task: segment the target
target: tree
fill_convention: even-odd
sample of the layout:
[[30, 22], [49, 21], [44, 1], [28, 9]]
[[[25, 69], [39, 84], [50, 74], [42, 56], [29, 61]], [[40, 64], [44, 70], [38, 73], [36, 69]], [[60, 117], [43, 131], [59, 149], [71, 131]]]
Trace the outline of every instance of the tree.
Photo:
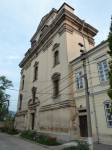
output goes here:
[[[111, 23], [110, 30], [107, 41], [108, 41], [109, 45], [109, 49], [110, 49], [108, 52], [109, 56], [110, 54], [111, 60], [109, 62], [109, 84], [110, 86], [108, 91], [107, 92], [107, 93], [111, 100], [112, 100], [112, 15], [111, 18]], [[110, 113], [112, 116], [112, 102], [111, 105]]]
[[5, 93], [7, 88], [8, 89], [11, 87], [13, 87], [12, 81], [8, 80], [5, 76], [1, 76], [0, 79], [0, 120], [3, 120], [4, 117], [6, 117], [8, 111], [7, 108], [8, 108], [7, 105], [9, 98], [10, 100], [10, 95], [9, 95]]

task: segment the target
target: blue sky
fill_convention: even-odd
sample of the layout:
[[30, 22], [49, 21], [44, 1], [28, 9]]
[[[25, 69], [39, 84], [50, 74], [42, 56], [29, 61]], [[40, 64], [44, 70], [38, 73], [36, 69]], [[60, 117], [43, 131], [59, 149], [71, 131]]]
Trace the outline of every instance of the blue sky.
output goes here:
[[[30, 47], [30, 40], [33, 35], [35, 32], [42, 17], [48, 13], [53, 7], [57, 9], [57, 11], [64, 2], [65, 2], [74, 8], [74, 14], [76, 15], [83, 20], [85, 19], [85, 21], [94, 27], [99, 30], [99, 33], [94, 37], [96, 45], [107, 38], [109, 30], [112, 12], [112, 0], [64, 0], [40, 0], [1, 0], [0, 3], [0, 76], [5, 75], [8, 79], [12, 81], [14, 85], [14, 89], [15, 89], [19, 90], [20, 76], [20, 70], [21, 70], [18, 65], [23, 58], [25, 53]], [[18, 95], [18, 91], [8, 90], [6, 92], [11, 95], [10, 102], [10, 108], [8, 109], [16, 111], [17, 107]]]

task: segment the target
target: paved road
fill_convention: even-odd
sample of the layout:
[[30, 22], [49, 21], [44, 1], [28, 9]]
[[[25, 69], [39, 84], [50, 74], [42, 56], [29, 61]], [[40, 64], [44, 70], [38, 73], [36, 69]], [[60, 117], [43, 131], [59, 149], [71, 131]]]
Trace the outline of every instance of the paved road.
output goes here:
[[42, 147], [36, 144], [29, 142], [28, 142], [17, 137], [14, 137], [14, 136], [3, 133], [0, 132], [0, 150], [50, 150], [50, 149]]

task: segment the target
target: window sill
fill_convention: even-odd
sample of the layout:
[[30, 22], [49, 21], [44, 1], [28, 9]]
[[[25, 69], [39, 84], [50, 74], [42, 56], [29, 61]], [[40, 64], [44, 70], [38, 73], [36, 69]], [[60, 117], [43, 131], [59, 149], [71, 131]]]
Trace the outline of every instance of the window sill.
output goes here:
[[35, 82], [38, 78], [34, 80], [32, 81]]
[[79, 93], [84, 92], [84, 88], [82, 89], [80, 89], [75, 92]]
[[59, 97], [61, 95], [53, 95], [52, 98], [55, 99]]
[[61, 63], [59, 61], [59, 63], [53, 66], [52, 68], [53, 68], [59, 64]]
[[104, 81], [106, 82], [100, 82], [101, 87], [102, 86], [109, 85], [109, 81]]

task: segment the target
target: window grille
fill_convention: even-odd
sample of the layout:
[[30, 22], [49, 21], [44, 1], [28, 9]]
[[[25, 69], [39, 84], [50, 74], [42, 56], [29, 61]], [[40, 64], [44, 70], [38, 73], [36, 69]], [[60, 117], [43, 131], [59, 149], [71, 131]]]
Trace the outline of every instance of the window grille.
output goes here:
[[107, 60], [105, 60], [99, 63], [98, 64], [99, 78], [100, 76], [100, 82], [104, 82], [109, 80], [108, 72], [109, 68], [108, 70]]
[[83, 82], [82, 75], [82, 71], [81, 71], [77, 73], [76, 76], [76, 84], [77, 90], [82, 89], [83, 89]]
[[107, 122], [107, 126], [110, 127], [112, 127], [112, 114], [111, 116], [109, 112], [110, 110], [111, 102], [109, 103], [105, 103], [105, 110]]

